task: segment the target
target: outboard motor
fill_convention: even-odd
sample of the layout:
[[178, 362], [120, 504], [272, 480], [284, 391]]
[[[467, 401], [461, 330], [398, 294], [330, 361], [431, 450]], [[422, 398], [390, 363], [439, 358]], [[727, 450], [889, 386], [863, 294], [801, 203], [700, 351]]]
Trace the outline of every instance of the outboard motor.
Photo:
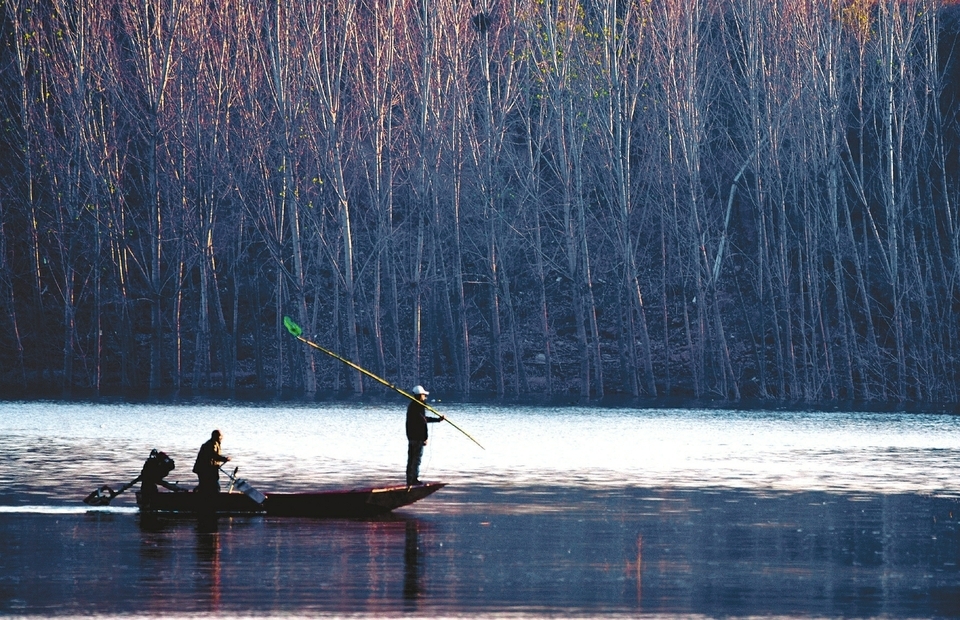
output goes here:
[[164, 452], [153, 449], [144, 464], [140, 474], [141, 482], [141, 493], [150, 494], [158, 492], [157, 486], [175, 467], [174, 460]]

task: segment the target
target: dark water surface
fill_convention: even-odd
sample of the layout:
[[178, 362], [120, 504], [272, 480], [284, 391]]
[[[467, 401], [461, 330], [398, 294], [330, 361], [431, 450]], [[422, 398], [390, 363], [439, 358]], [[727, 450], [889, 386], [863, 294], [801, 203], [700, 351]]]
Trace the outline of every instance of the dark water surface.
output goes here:
[[403, 468], [402, 407], [290, 408], [104, 406], [0, 404], [0, 615], [43, 616], [91, 615], [156, 616], [635, 616], [642, 615], [892, 617], [960, 617], [960, 505], [957, 498], [960, 421], [951, 416], [612, 410], [530, 410], [451, 407], [444, 411], [488, 447], [481, 451], [448, 427], [434, 424], [423, 477], [450, 481], [450, 486], [417, 504], [378, 520], [332, 520], [237, 517], [205, 522], [190, 518], [150, 518], [138, 515], [131, 496], [120, 495], [109, 508], [91, 510], [79, 500], [101, 483], [119, 484], [135, 477], [151, 446], [167, 450], [178, 462], [172, 479], [193, 483], [189, 471], [195, 452], [213, 425], [225, 429], [224, 449], [261, 490], [332, 488], [372, 482], [397, 483]]

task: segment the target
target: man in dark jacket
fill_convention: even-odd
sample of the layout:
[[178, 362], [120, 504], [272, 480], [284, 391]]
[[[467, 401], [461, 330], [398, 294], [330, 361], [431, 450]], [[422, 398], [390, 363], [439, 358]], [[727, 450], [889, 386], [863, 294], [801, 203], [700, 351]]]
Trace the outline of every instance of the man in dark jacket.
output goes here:
[[427, 442], [428, 435], [427, 424], [441, 421], [445, 419], [442, 415], [438, 418], [428, 417], [424, 405], [428, 392], [420, 385], [416, 385], [411, 392], [419, 398], [419, 402], [412, 401], [408, 404], [406, 422], [406, 433], [408, 441], [408, 458], [406, 472], [406, 482], [408, 486], [423, 484], [419, 479], [419, 469], [424, 447]]
[[196, 492], [215, 494], [220, 492], [219, 477], [220, 465], [230, 460], [229, 457], [221, 455], [221, 443], [222, 435], [219, 430], [214, 430], [211, 434], [211, 438], [201, 446], [193, 470], [198, 475], [199, 483]]

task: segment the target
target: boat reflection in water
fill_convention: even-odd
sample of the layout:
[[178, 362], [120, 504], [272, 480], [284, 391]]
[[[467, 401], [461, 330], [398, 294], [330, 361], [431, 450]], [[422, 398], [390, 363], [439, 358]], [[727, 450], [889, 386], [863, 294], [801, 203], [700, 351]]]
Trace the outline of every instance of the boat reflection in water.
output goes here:
[[[224, 520], [226, 529], [230, 530], [230, 523], [214, 514], [206, 513], [187, 518], [174, 518], [160, 516], [154, 513], [141, 513], [138, 517], [141, 535], [140, 540], [140, 553], [144, 567], [178, 565], [188, 557], [189, 538], [192, 534], [194, 567], [188, 574], [194, 583], [192, 599], [202, 611], [216, 612], [221, 610], [221, 544], [220, 521]], [[166, 604], [162, 593], [156, 592], [160, 596], [151, 604], [145, 605], [149, 609], [158, 608], [163, 609]], [[184, 583], [185, 588], [191, 584]]]
[[[424, 577], [427, 561], [420, 534], [430, 530], [430, 525], [413, 517], [393, 514], [364, 519], [325, 519], [254, 516], [179, 515], [141, 513], [138, 517], [141, 562], [135, 577], [128, 572], [129, 578], [138, 584], [138, 613], [161, 614], [234, 613], [252, 609], [262, 613], [287, 613], [300, 609], [321, 609], [338, 613], [383, 614], [421, 610], [425, 594]], [[127, 612], [126, 603], [117, 601], [111, 611]]]

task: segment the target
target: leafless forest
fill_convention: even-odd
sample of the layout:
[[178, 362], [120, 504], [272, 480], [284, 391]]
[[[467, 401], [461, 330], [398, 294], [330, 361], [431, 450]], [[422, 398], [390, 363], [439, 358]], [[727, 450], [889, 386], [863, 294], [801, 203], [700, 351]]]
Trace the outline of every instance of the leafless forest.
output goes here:
[[960, 384], [960, 135], [957, 124], [957, 11], [943, 0], [273, 0], [0, 0], [0, 119], [0, 384], [7, 395], [172, 394], [348, 395], [381, 391], [335, 360], [312, 353], [281, 327], [284, 314], [301, 324], [307, 337], [401, 386], [422, 382], [446, 397], [708, 399], [781, 403], [956, 403]]

